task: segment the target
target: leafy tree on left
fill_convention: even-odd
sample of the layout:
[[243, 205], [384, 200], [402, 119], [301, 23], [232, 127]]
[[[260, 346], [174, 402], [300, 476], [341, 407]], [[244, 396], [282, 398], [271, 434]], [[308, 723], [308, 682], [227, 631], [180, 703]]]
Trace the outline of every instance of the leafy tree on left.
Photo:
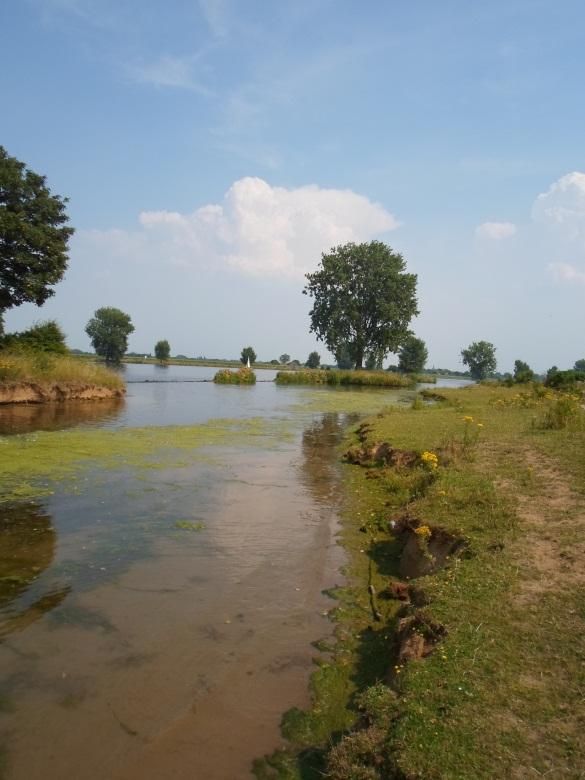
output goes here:
[[134, 331], [130, 316], [115, 307], [104, 307], [97, 310], [85, 329], [91, 341], [97, 355], [101, 356], [109, 363], [119, 363], [128, 346], [128, 335]]
[[8, 155], [5, 149], [0, 145], [0, 334], [2, 330], [3, 313], [7, 310], [28, 302], [41, 306], [55, 292], [50, 288], [61, 280], [68, 264], [68, 241], [75, 230], [67, 225], [68, 217], [65, 211], [66, 199], [53, 194], [47, 186], [45, 177], [33, 172], [17, 159]]

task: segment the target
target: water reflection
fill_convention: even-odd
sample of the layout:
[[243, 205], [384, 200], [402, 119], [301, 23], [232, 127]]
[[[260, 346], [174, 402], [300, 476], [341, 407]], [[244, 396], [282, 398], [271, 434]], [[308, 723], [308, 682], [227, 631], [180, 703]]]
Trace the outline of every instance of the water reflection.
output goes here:
[[69, 586], [55, 588], [39, 597], [32, 593], [33, 603], [16, 605], [15, 602], [23, 600], [42, 573], [48, 569], [54, 559], [57, 539], [50, 515], [40, 505], [33, 503], [4, 505], [0, 506], [0, 639], [13, 632], [22, 630], [40, 617], [60, 604], [69, 592]]
[[26, 433], [39, 430], [52, 431], [87, 424], [94, 426], [99, 426], [115, 420], [125, 408], [125, 400], [120, 398], [95, 401], [71, 401], [60, 403], [22, 404], [13, 404], [0, 406], [0, 435], [6, 435], [20, 433]]

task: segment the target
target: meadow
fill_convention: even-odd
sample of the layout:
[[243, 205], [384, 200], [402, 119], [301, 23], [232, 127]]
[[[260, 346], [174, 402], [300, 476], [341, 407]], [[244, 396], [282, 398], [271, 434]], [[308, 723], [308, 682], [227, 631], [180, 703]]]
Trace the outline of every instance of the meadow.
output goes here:
[[311, 683], [313, 706], [308, 710], [291, 710], [283, 718], [283, 731], [291, 746], [256, 763], [258, 778], [315, 778], [371, 780], [394, 777], [407, 778], [582, 777], [585, 767], [582, 696], [585, 680], [585, 656], [580, 638], [585, 630], [585, 586], [580, 565], [585, 548], [585, 429], [581, 392], [554, 392], [541, 386], [515, 387], [480, 385], [462, 389], [432, 391], [409, 408], [389, 407], [353, 429], [343, 447], [346, 492], [342, 536], [348, 555], [347, 586], [336, 590], [335, 641], [318, 645], [327, 654], [319, 659]]

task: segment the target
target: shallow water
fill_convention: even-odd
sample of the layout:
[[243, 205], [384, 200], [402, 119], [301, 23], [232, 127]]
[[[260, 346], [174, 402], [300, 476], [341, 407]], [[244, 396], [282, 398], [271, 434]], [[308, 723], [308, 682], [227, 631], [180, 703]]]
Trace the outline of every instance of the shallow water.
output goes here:
[[[41, 448], [40, 437], [25, 432], [43, 428], [42, 448], [64, 463], [72, 445], [87, 449], [79, 469], [66, 477], [31, 481], [26, 501], [0, 502], [0, 687], [1, 734], [6, 780], [193, 778], [212, 780], [251, 778], [250, 761], [280, 745], [279, 722], [284, 709], [308, 704], [307, 684], [314, 652], [310, 643], [331, 632], [326, 615], [332, 604], [322, 591], [338, 582], [343, 555], [335, 540], [341, 493], [337, 446], [350, 419], [340, 410], [348, 407], [370, 411], [401, 399], [401, 392], [278, 387], [269, 382], [247, 388], [179, 380], [212, 378], [214, 368], [127, 366], [128, 394], [122, 404], [74, 404], [0, 410], [3, 433], [21, 433], [1, 440], [8, 461], [24, 446], [33, 458]], [[97, 447], [99, 430], [124, 429], [124, 453], [109, 461]], [[153, 438], [161, 454], [144, 452], [144, 426], [190, 426], [205, 423], [201, 429], [169, 428]], [[219, 417], [234, 420], [233, 425], [209, 422]], [[237, 420], [251, 422], [238, 433]]]

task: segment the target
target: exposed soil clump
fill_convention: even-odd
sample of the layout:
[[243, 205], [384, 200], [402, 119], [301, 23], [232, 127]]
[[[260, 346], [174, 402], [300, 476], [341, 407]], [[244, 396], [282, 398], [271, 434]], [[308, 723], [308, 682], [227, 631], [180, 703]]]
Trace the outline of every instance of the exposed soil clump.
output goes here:
[[32, 382], [12, 382], [0, 384], [0, 404], [34, 404], [50, 402], [61, 402], [71, 400], [98, 400], [124, 397], [125, 387], [109, 387], [97, 385], [80, 383], [51, 383], [43, 384]]
[[402, 664], [425, 657], [432, 651], [434, 647], [446, 634], [446, 629], [420, 610], [401, 619], [398, 624], [397, 637], [399, 645], [398, 658], [398, 663]]
[[[346, 452], [344, 457], [347, 462], [355, 465], [366, 466], [390, 466], [396, 468], [405, 468], [415, 466], [419, 461], [419, 457], [418, 452], [402, 450], [393, 447], [387, 442], [383, 442], [370, 445], [362, 444], [362, 446], [352, 447]], [[364, 439], [361, 439], [361, 433], [357, 434], [363, 442], [368, 433], [364, 433]]]

